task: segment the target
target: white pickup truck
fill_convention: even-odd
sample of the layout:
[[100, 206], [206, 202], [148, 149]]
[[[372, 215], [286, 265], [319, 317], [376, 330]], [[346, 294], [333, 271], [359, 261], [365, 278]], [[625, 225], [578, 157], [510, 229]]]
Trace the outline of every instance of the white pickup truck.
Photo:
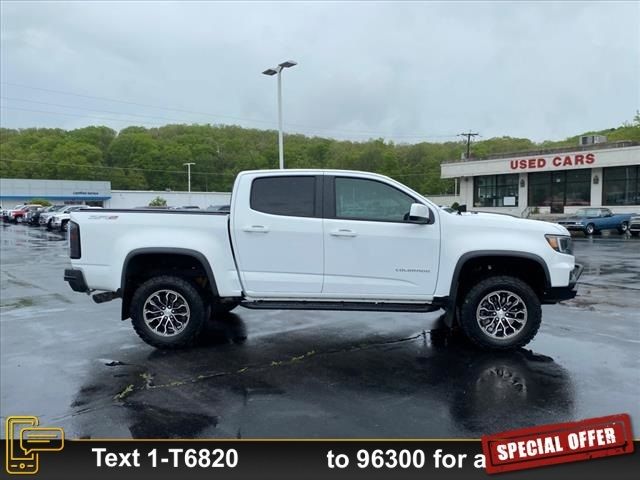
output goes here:
[[97, 303], [122, 297], [122, 319], [132, 318], [133, 327], [144, 341], [158, 348], [177, 348], [193, 344], [209, 317], [239, 306], [257, 309], [343, 310], [402, 312], [426, 312], [444, 309], [448, 326], [458, 328], [480, 347], [500, 349], [522, 347], [534, 337], [541, 323], [541, 304], [573, 298], [582, 267], [575, 264], [569, 232], [557, 224], [492, 215], [461, 215], [449, 213], [411, 189], [387, 177], [365, 172], [318, 170], [243, 171], [236, 177], [229, 213], [194, 210], [79, 210], [71, 213], [69, 244], [72, 268], [65, 271], [65, 279], [74, 291], [92, 293]]

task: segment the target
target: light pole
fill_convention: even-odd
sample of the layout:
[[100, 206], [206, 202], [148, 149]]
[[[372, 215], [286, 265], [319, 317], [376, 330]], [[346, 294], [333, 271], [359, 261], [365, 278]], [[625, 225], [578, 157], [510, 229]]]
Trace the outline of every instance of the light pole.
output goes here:
[[283, 135], [282, 108], [282, 95], [281, 76], [283, 68], [289, 68], [297, 65], [297, 62], [289, 60], [281, 63], [276, 67], [268, 69], [262, 72], [264, 75], [272, 76], [277, 74], [278, 102], [278, 127], [279, 133], [278, 137], [279, 155], [279, 168], [284, 169]]
[[183, 166], [187, 166], [188, 178], [188, 191], [190, 194], [191, 190], [191, 166], [196, 164], [194, 162], [190, 162], [188, 163], [184, 163]]

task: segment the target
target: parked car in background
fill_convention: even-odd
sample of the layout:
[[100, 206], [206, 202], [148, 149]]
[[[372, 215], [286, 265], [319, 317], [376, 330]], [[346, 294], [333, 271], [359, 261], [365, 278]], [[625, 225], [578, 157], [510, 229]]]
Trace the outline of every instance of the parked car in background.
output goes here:
[[37, 216], [43, 211], [49, 207], [42, 206], [41, 207], [31, 208], [29, 208], [23, 218], [23, 223], [25, 223], [31, 225], [33, 224], [33, 218]]
[[54, 212], [59, 210], [65, 207], [65, 205], [62, 204], [58, 205], [53, 205], [39, 209], [31, 211], [27, 214], [27, 224], [34, 226], [41, 226], [40, 220], [43, 215], [53, 215]]
[[79, 207], [76, 205], [54, 205], [47, 211], [41, 212], [38, 218], [38, 222], [39, 226], [46, 226], [49, 230], [51, 227], [50, 223], [53, 216], [58, 212], [62, 212], [63, 210], [75, 207]]
[[45, 219], [45, 225], [48, 230], [59, 229], [62, 221], [58, 221], [57, 226], [54, 222], [57, 216], [61, 220], [63, 216], [67, 215], [67, 219], [69, 213], [78, 209], [83, 208], [83, 205], [69, 205], [53, 213]]
[[26, 216], [29, 211], [34, 210], [38, 208], [42, 208], [42, 205], [36, 204], [30, 204], [26, 205], [22, 205], [20, 208], [9, 211], [7, 216], [7, 220], [12, 223], [22, 223], [25, 219]]
[[629, 225], [629, 232], [630, 232], [632, 236], [636, 236], [640, 235], [640, 215], [635, 215], [635, 214], [631, 217]]
[[205, 210], [210, 211], [215, 211], [219, 212], [228, 213], [230, 212], [230, 205], [211, 205]]
[[12, 211], [20, 209], [24, 207], [26, 205], [22, 204], [21, 204], [14, 206], [12, 209], [10, 208], [3, 210], [2, 211], [2, 220], [6, 222], [7, 220], [8, 222], [9, 213]]
[[570, 217], [556, 222], [571, 231], [581, 231], [587, 235], [592, 235], [600, 232], [604, 230], [616, 230], [620, 233], [624, 233], [628, 230], [631, 218], [633, 214], [614, 214], [609, 208], [594, 207], [596, 208], [582, 208], [577, 210], [575, 214]]
[[55, 230], [66, 231], [67, 227], [70, 217], [70, 213], [77, 210], [82, 209], [100, 209], [103, 207], [98, 207], [83, 205], [76, 205], [64, 209], [60, 211], [55, 213], [51, 220], [51, 225], [50, 229]]

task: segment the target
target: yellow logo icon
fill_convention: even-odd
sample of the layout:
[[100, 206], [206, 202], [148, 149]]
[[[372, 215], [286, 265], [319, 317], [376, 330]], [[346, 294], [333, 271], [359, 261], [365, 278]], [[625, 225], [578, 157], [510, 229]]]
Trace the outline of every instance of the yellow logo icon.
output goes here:
[[6, 420], [6, 471], [10, 474], [36, 474], [39, 469], [39, 453], [61, 451], [64, 446], [64, 432], [62, 428], [54, 427], [40, 427], [38, 418], [34, 416], [9, 416]]

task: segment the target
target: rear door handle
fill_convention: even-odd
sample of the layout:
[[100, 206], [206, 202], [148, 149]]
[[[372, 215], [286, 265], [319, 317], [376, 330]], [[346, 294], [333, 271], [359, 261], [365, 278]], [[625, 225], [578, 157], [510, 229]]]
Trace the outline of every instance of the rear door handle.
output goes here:
[[247, 232], [262, 233], [266, 233], [270, 232], [268, 228], [262, 225], [250, 225], [252, 226], [247, 226], [243, 228], [243, 231]]
[[357, 233], [352, 230], [348, 229], [337, 229], [339, 230], [334, 230], [330, 232], [330, 235], [334, 236], [351, 237], [356, 237]]

